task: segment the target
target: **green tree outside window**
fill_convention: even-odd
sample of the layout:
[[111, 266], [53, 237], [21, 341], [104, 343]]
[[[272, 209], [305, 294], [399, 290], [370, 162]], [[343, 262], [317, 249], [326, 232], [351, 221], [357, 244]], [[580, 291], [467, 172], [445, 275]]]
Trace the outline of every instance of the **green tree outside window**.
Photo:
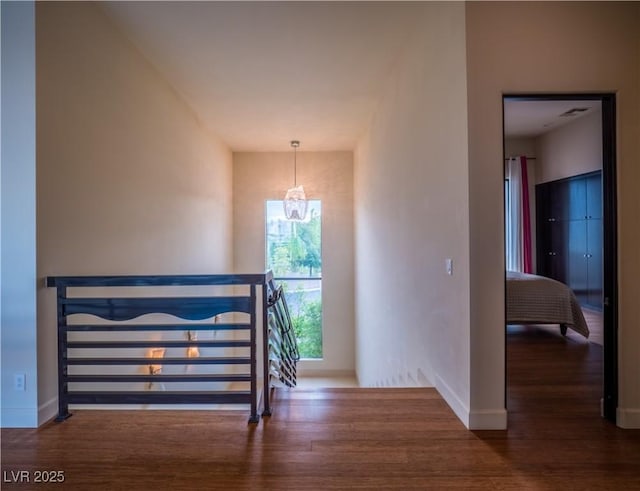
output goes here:
[[322, 258], [321, 249], [321, 202], [312, 199], [309, 203], [309, 214], [304, 222], [287, 221], [282, 211], [282, 201], [266, 201], [266, 245], [267, 267], [273, 270], [275, 279], [281, 278], [285, 292], [300, 353], [303, 358], [322, 358], [322, 312], [321, 289]]

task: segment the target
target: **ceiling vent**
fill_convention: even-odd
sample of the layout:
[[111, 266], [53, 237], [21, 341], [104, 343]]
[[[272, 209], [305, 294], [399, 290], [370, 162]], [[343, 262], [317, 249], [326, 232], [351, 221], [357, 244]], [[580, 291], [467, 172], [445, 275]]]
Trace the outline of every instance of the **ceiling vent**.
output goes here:
[[589, 108], [583, 107], [576, 107], [578, 108], [573, 108], [559, 115], [561, 116], [558, 117], [573, 117], [578, 115], [589, 110]]

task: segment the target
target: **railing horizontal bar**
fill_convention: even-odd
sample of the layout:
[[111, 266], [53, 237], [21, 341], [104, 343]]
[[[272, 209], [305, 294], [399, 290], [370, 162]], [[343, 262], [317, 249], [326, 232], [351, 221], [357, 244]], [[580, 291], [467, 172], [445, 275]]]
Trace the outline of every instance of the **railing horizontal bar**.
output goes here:
[[295, 387], [295, 384], [292, 384], [292, 385], [288, 382], [280, 379], [276, 377], [272, 377], [270, 381], [272, 387], [283, 387], [281, 388], [290, 387]]
[[302, 281], [317, 280], [322, 280], [322, 276], [318, 276], [314, 277], [275, 277], [274, 280], [279, 281], [291, 281], [298, 280]]
[[199, 305], [227, 301], [231, 302], [236, 301], [246, 301], [249, 297], [245, 295], [239, 295], [235, 296], [200, 296], [152, 297], [148, 296], [142, 297], [68, 297], [61, 300], [61, 305], [86, 305], [101, 304], [105, 303], [110, 306], [116, 307], [120, 304], [129, 305], [134, 305], [138, 304], [142, 305], [153, 304], [174, 303], [188, 305]]
[[160, 347], [172, 348], [191, 347], [210, 347], [215, 348], [238, 347], [250, 347], [250, 340], [190, 340], [173, 341], [163, 340], [146, 340], [144, 341], [69, 341], [67, 344], [68, 348], [80, 349], [131, 348]]
[[62, 307], [64, 315], [83, 314], [91, 314], [106, 319], [122, 321], [153, 313], [170, 314], [181, 318], [193, 320], [209, 318], [222, 313], [233, 312], [239, 312], [250, 313], [250, 297], [239, 296], [225, 297], [138, 297], [104, 298], [100, 297], [84, 298], [62, 298], [59, 302]]
[[250, 381], [250, 374], [169, 374], [143, 375], [135, 374], [133, 375], [69, 375], [64, 378], [68, 382], [243, 382]]
[[270, 355], [269, 356], [269, 361], [276, 361], [283, 364], [283, 365], [287, 365], [292, 368], [296, 365], [292, 357], [286, 355], [286, 353], [281, 356], [279, 356], [274, 353], [274, 356]]
[[249, 391], [214, 391], [198, 392], [190, 391], [136, 392], [132, 391], [110, 392], [95, 392], [76, 391], [68, 393], [68, 403], [73, 404], [190, 404], [249, 404], [251, 399]]
[[285, 352], [281, 353], [273, 352], [275, 351], [270, 351], [269, 357], [269, 361], [273, 363], [279, 363], [287, 368], [292, 371], [295, 371], [294, 367], [295, 363], [294, 359]]
[[243, 330], [250, 330], [250, 324], [244, 323], [230, 324], [225, 324], [72, 324], [65, 326], [64, 330], [71, 331], [101, 331], [105, 332], [109, 331], [118, 332], [153, 331], [195, 331], [199, 330], [206, 331]]
[[283, 345], [269, 344], [269, 360], [277, 360], [281, 359], [284, 361], [294, 361], [294, 358], [289, 350], [292, 350], [291, 346], [282, 344]]
[[291, 378], [295, 378], [291, 372], [286, 368], [281, 365], [276, 365], [278, 364], [271, 363], [270, 366], [270, 371], [277, 373], [280, 377]]
[[210, 357], [178, 358], [151, 358], [147, 357], [127, 358], [86, 358], [68, 358], [66, 361], [68, 365], [207, 365], [236, 364], [249, 364], [251, 359], [242, 357]]
[[270, 360], [270, 367], [273, 367], [274, 370], [278, 371], [278, 373], [282, 373], [286, 374], [290, 378], [295, 379], [295, 368], [290, 364], [288, 362], [276, 360]]
[[269, 341], [273, 343], [281, 343], [282, 341], [282, 337], [278, 329], [275, 329], [269, 328]]
[[270, 372], [270, 376], [272, 383], [274, 380], [278, 383], [288, 387], [295, 387], [296, 383], [295, 378], [288, 377], [286, 374], [282, 374], [271, 368]]
[[112, 276], [47, 276], [47, 287], [88, 287], [111, 286], [187, 286], [210, 285], [233, 285], [264, 284], [269, 276], [266, 272], [261, 274], [232, 274], [210, 275], [142, 275]]

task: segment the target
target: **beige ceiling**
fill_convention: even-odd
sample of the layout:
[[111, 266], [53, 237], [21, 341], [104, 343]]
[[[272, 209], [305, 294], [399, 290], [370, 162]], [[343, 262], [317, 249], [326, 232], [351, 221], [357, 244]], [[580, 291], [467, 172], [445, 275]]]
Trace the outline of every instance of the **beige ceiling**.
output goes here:
[[301, 139], [301, 150], [351, 150], [368, 126], [384, 88], [399, 60], [413, 29], [420, 4], [385, 2], [111, 2], [103, 4], [108, 14], [191, 106], [203, 123], [235, 151], [266, 151], [289, 150], [289, 140]]
[[[535, 137], [574, 121], [581, 117], [599, 110], [602, 102], [591, 100], [553, 100], [545, 101], [515, 100], [505, 100], [504, 109], [504, 128], [506, 137]], [[585, 112], [578, 112], [571, 116], [563, 116], [564, 113], [575, 108], [587, 108]]]

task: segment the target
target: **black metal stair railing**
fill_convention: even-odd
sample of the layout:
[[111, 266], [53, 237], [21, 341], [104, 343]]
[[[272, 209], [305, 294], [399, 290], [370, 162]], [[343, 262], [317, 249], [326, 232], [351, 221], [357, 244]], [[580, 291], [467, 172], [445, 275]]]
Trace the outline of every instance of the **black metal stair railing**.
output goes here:
[[295, 387], [297, 382], [297, 363], [300, 358], [292, 322], [287, 305], [282, 286], [277, 287], [271, 278], [267, 283], [268, 301], [268, 317], [267, 321], [268, 329], [268, 376], [270, 383], [270, 387]]
[[[47, 277], [48, 286], [57, 288], [59, 421], [70, 417], [68, 404], [250, 404], [250, 422], [259, 422], [257, 354], [257, 327], [262, 324], [264, 340], [268, 339], [267, 328], [267, 288], [274, 288], [271, 272], [260, 274], [211, 275], [121, 276]], [[196, 287], [217, 285], [240, 287], [246, 292], [240, 295], [172, 296], [155, 297], [143, 296], [104, 296], [104, 290], [113, 287]], [[146, 314], [169, 314], [185, 321], [168, 323], [131, 321]], [[166, 383], [182, 389], [191, 382], [208, 383], [206, 390], [148, 390], [152, 385]], [[198, 367], [198, 373], [162, 373], [164, 366]], [[188, 339], [155, 339], [173, 331], [189, 332]], [[89, 314], [110, 322], [81, 322], [72, 316]], [[219, 332], [225, 333], [226, 339], [197, 339], [193, 332], [210, 333], [215, 338]], [[123, 390], [121, 383], [147, 383], [146, 390]], [[160, 349], [162, 357], [138, 356], [141, 349]], [[215, 356], [190, 355], [188, 350], [215, 351]], [[264, 414], [270, 414], [269, 392], [263, 394]], [[185, 349], [187, 356], [164, 357], [165, 351], [174, 352]], [[69, 296], [69, 288], [83, 288], [83, 296]], [[229, 322], [217, 323], [218, 316], [232, 312]], [[263, 303], [261, 320], [257, 314], [259, 300]], [[264, 373], [268, 372], [269, 360], [265, 357], [263, 364]], [[98, 296], [86, 297], [93, 288]], [[236, 321], [237, 313], [243, 314], [243, 321]], [[88, 382], [89, 389], [77, 389]], [[261, 300], [257, 290], [262, 289]]]

